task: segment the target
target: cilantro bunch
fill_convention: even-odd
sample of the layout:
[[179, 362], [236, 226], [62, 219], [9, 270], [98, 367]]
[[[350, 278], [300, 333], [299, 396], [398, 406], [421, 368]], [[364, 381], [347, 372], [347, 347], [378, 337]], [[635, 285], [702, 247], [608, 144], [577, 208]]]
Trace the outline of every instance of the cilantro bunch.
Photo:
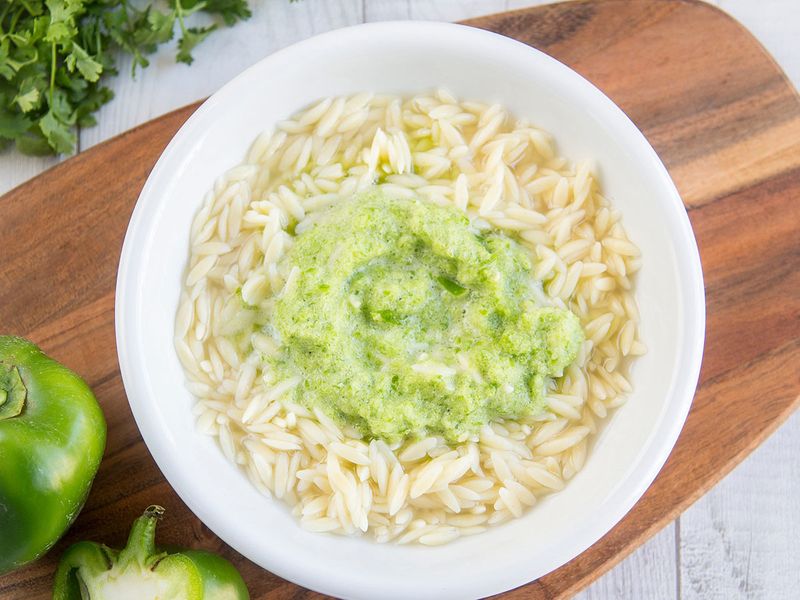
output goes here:
[[122, 52], [132, 55], [133, 72], [148, 65], [147, 55], [172, 38], [177, 28], [179, 33], [177, 61], [191, 65], [193, 49], [217, 28], [217, 24], [201, 27], [188, 27], [184, 19], [201, 10], [229, 26], [252, 15], [245, 0], [164, 0], [160, 6], [146, 0], [134, 3], [128, 0], [0, 0], [0, 149], [13, 143], [21, 153], [36, 155], [74, 152], [77, 128], [96, 124], [93, 114], [113, 97], [112, 91], [102, 83], [104, 76], [117, 74], [116, 62]]

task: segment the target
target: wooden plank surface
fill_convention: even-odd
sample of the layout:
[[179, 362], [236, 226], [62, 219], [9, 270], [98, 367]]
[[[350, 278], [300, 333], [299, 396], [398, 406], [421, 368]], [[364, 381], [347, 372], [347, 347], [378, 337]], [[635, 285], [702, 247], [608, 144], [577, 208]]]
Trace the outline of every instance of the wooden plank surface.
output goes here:
[[[786, 366], [797, 365], [798, 305], [788, 291], [797, 288], [797, 242], [790, 226], [800, 215], [786, 200], [798, 192], [797, 97], [754, 41], [736, 25], [705, 6], [667, 1], [659, 4], [604, 2], [560, 5], [480, 21], [480, 25], [497, 29], [540, 47], [572, 65], [612, 96], [638, 122], [669, 166], [692, 210], [709, 287], [709, 344], [700, 393], [686, 431], [668, 467], [634, 512], [612, 533], [573, 563], [515, 594], [521, 597], [556, 597], [574, 591], [658, 529], [726, 471], [775, 425], [797, 398], [798, 382]], [[130, 519], [154, 497], [164, 498], [172, 514], [163, 531], [166, 542], [182, 543], [192, 536], [198, 547], [221, 548], [220, 542], [190, 515], [164, 482], [144, 448], [130, 416], [116, 370], [113, 341], [113, 281], [121, 238], [134, 197], [161, 147], [188, 112], [181, 112], [80, 157], [0, 201], [0, 236], [13, 230], [16, 243], [0, 272], [0, 321], [5, 329], [30, 336], [81, 373], [93, 384], [107, 412], [111, 432], [107, 456], [90, 501], [67, 540], [94, 538], [121, 544]], [[52, 566], [64, 542], [45, 561], [0, 581], [1, 597], [45, 597]], [[295, 593], [293, 586], [266, 574], [225, 549], [242, 567], [256, 597]], [[760, 413], [753, 418], [712, 428], [727, 411], [743, 415], [756, 403]], [[775, 379], [774, 373], [785, 375], [779, 385], [754, 387], [755, 376]], [[738, 221], [752, 224], [751, 235], [731, 236], [731, 226]], [[785, 253], [758, 254], [772, 235], [771, 249]], [[777, 260], [777, 272], [765, 274], [764, 263]], [[765, 286], [772, 286], [765, 305], [758, 304]], [[47, 223], [32, 221], [29, 215], [47, 215]], [[707, 46], [704, 36], [713, 36], [719, 45]], [[695, 465], [698, 451], [709, 460]], [[787, 139], [796, 145], [768, 144]], [[70, 207], [59, 213], [54, 204]], [[712, 170], [719, 177], [703, 179]], [[111, 181], [97, 174], [115, 174]], [[761, 309], [782, 306], [782, 312]]]
[[[695, 600], [736, 598], [782, 600], [797, 599], [800, 586], [800, 507], [797, 502], [800, 496], [800, 413], [796, 412], [782, 427], [718, 485], [680, 516], [675, 549], [678, 562], [676, 600]], [[747, 0], [713, 0], [715, 4], [745, 25], [765, 46], [782, 68], [796, 88], [800, 87], [800, 53], [797, 48], [800, 37], [800, 4], [795, 0], [772, 0], [757, 3]], [[615, 580], [618, 567], [606, 575]]]
[[[759, 449], [766, 459], [753, 464], [745, 463], [717, 487], [709, 492], [704, 499], [688, 509], [681, 518], [681, 541], [678, 551], [683, 567], [680, 583], [680, 598], [690, 599], [768, 598], [772, 600], [795, 599], [800, 595], [800, 527], [797, 517], [800, 511], [800, 437], [794, 434], [800, 424], [800, 412], [796, 412], [784, 428], [780, 430]], [[755, 514], [761, 531], [779, 533], [775, 535], [754, 535], [748, 524]]]
[[584, 600], [628, 599], [645, 600], [662, 600], [674, 597], [677, 589], [677, 555], [675, 551], [676, 523], [671, 523], [633, 553], [623, 562], [605, 576], [600, 578], [578, 596]]

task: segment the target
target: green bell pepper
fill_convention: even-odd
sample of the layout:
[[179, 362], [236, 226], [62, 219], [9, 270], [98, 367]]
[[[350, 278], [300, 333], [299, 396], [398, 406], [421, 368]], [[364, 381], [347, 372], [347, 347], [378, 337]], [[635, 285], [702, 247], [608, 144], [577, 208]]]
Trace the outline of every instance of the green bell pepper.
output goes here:
[[226, 560], [210, 552], [192, 550], [164, 551], [155, 547], [155, 528], [165, 509], [159, 506], [150, 506], [133, 524], [126, 547], [121, 552], [93, 542], [79, 542], [70, 547], [63, 556], [56, 573], [52, 600], [116, 600], [121, 599], [152, 600], [248, 600], [249, 593], [238, 571]]
[[0, 335], [0, 574], [16, 568], [41, 556], [63, 535], [81, 510], [99, 466], [105, 446], [106, 424], [100, 408], [91, 390], [79, 376], [47, 356], [35, 345], [21, 338]]

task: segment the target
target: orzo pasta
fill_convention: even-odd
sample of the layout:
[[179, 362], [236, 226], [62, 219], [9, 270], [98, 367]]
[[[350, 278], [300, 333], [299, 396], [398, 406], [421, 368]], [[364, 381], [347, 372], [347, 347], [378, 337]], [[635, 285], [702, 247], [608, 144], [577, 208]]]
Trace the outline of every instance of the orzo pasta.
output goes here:
[[[602, 194], [590, 163], [574, 164], [557, 155], [552, 137], [524, 119], [515, 119], [501, 106], [458, 100], [441, 89], [434, 94], [405, 98], [366, 93], [323, 100], [256, 139], [244, 163], [220, 177], [192, 224], [190, 260], [176, 321], [175, 345], [194, 397], [198, 430], [217, 437], [222, 450], [264, 495], [284, 499], [307, 530], [348, 534], [370, 533], [379, 542], [442, 544], [520, 516], [543, 495], [559, 490], [584, 465], [590, 438], [610, 410], [622, 404], [631, 387], [626, 376], [631, 358], [644, 353], [631, 277], [642, 266], [638, 249], [626, 236], [618, 212]], [[547, 385], [544, 410], [514, 419], [495, 419], [460, 441], [449, 443], [440, 435], [388, 440], [369, 436], [296, 399], [302, 377], [278, 377], [267, 358], [281, 351], [281, 339], [272, 329], [257, 326], [260, 308], [290, 290], [302, 274], [284, 258], [298, 239], [336, 205], [365, 190], [379, 190], [386, 198], [413, 198], [463, 211], [476, 231], [501, 231], [516, 240], [529, 254], [532, 272], [549, 304], [577, 315], [585, 338], [571, 364]], [[470, 365], [441, 365], [432, 361], [422, 367], [444, 377]]]

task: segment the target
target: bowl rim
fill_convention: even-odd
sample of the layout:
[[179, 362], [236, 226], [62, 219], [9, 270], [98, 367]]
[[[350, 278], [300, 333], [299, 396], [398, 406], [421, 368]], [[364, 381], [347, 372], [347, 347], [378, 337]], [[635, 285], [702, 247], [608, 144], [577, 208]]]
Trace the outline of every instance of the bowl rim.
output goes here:
[[158, 198], [154, 191], [170, 178], [165, 165], [181, 143], [195, 132], [205, 117], [219, 105], [229, 101], [235, 88], [265, 66], [279, 61], [295, 52], [347, 41], [354, 35], [368, 34], [377, 37], [405, 30], [406, 34], [452, 36], [494, 46], [506, 52], [526, 52], [558, 71], [617, 120], [615, 126], [627, 131], [638, 152], [642, 151], [671, 201], [669, 208], [679, 227], [674, 236], [677, 263], [688, 268], [683, 272], [685, 306], [683, 342], [680, 348], [681, 364], [689, 364], [689, 369], [671, 390], [671, 420], [660, 419], [636, 461], [642, 468], [623, 479], [611, 495], [614, 508], [583, 531], [571, 546], [572, 550], [553, 557], [544, 571], [533, 575], [518, 572], [495, 574], [488, 586], [474, 581], [461, 581], [437, 597], [461, 597], [499, 593], [525, 584], [561, 566], [587, 549], [621, 521], [652, 483], [673, 449], [690, 409], [700, 372], [705, 334], [705, 296], [700, 256], [688, 216], [678, 192], [665, 167], [648, 141], [628, 116], [593, 84], [562, 63], [537, 49], [503, 35], [461, 24], [412, 21], [385, 21], [356, 25], [323, 33], [293, 44], [267, 56], [241, 72], [208, 98], [177, 131], [155, 164], [136, 202], [123, 242], [117, 277], [115, 303], [116, 344], [121, 374], [132, 413], [147, 447], [168, 482], [193, 513], [230, 546], [266, 569], [297, 584], [320, 592], [350, 597], [362, 597], [367, 587], [365, 579], [346, 575], [332, 580], [322, 580], [298, 567], [296, 561], [271, 551], [268, 562], [264, 558], [264, 550], [236, 542], [236, 534], [219, 515], [202, 504], [189, 487], [188, 477], [180, 473], [179, 461], [168, 453], [159, 442], [159, 424], [139, 399], [149, 395], [136, 374], [142, 372], [141, 356], [133, 352], [137, 331], [130, 326], [136, 322], [136, 304], [132, 290], [144, 266], [137, 263], [136, 247], [147, 237], [148, 220], [158, 208]]

